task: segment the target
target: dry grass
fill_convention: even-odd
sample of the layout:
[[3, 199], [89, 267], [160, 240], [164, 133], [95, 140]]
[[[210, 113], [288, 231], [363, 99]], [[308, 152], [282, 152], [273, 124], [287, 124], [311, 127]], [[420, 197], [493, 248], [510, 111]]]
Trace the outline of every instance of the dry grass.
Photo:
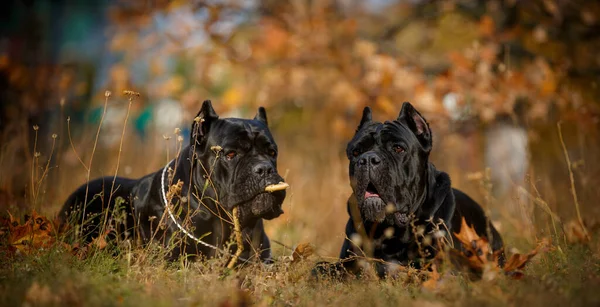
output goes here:
[[[571, 159], [588, 162], [586, 170], [571, 164], [572, 183], [564, 163], [563, 148], [554, 129], [554, 139], [549, 138], [542, 142], [545, 154], [556, 158], [542, 157], [538, 149], [532, 149], [531, 186], [515, 187], [515, 192], [505, 199], [496, 199], [490, 194], [491, 186], [482, 161], [480, 145], [471, 138], [459, 135], [437, 136], [432, 159], [440, 169], [449, 171], [456, 186], [468, 192], [490, 212], [499, 212], [496, 221], [509, 249], [515, 248], [523, 252], [534, 247], [537, 239], [548, 236], [553, 239], [554, 250], [536, 257], [525, 271], [525, 278], [517, 282], [502, 275], [474, 282], [460, 274], [445, 274], [434, 290], [422, 287], [426, 274], [412, 270], [401, 273], [396, 279], [380, 280], [369, 277], [344, 283], [326, 280], [317, 282], [311, 278], [310, 270], [317, 260], [335, 260], [344, 237], [344, 226], [347, 220], [346, 201], [351, 192], [348, 181], [346, 159], [343, 153], [344, 139], [325, 139], [316, 131], [293, 134], [273, 128], [280, 148], [279, 170], [291, 187], [283, 206], [285, 214], [275, 220], [266, 222], [266, 232], [274, 240], [273, 247], [276, 260], [272, 265], [255, 264], [236, 270], [226, 269], [226, 257], [202, 262], [190, 262], [185, 259], [172, 263], [163, 260], [164, 249], [153, 245], [143, 248], [132, 248], [125, 245], [103, 250], [81, 260], [58, 248], [36, 254], [12, 258], [0, 254], [0, 305], [12, 306], [59, 305], [154, 305], [201, 305], [242, 306], [248, 303], [259, 305], [296, 305], [303, 306], [326, 305], [370, 305], [374, 306], [403, 305], [430, 306], [465, 305], [592, 305], [600, 303], [600, 297], [596, 290], [600, 285], [600, 243], [597, 238], [595, 200], [600, 192], [589, 189], [598, 183], [596, 162], [588, 157], [598, 152], [597, 140], [593, 136], [583, 136], [584, 150], [568, 140], [582, 140], [576, 126], [565, 123], [571, 129], [563, 147], [571, 150]], [[120, 162], [119, 175], [135, 177], [160, 169], [169, 158], [154, 144], [141, 145], [125, 141], [122, 149], [99, 148], [90, 167], [92, 177], [99, 175], [113, 175], [115, 160]], [[38, 210], [46, 214], [54, 214], [72, 190], [86, 180], [88, 170], [77, 161], [92, 161], [89, 152], [82, 151], [77, 159], [57, 161], [61, 168], [49, 170], [55, 180], [35, 187], [45, 201], [37, 205]], [[566, 240], [570, 232], [567, 221], [577, 220], [570, 189], [572, 184], [578, 191], [581, 220], [589, 226], [590, 242], [577, 242], [577, 237]], [[292, 248], [302, 243], [312, 243], [315, 254], [304, 261], [291, 261]], [[507, 202], [514, 202], [532, 215], [523, 218], [505, 210]], [[20, 214], [29, 209], [27, 199], [4, 207]], [[11, 171], [9, 160], [11, 147], [3, 147], [2, 172]], [[93, 148], [93, 142], [83, 140], [74, 141], [81, 148]], [[471, 149], [475, 153], [465, 165], [464, 160]], [[527, 198], [517, 197], [523, 188], [528, 191]], [[469, 177], [470, 172], [484, 175]], [[125, 139], [134, 137], [125, 133]], [[47, 170], [48, 164], [40, 163]]]

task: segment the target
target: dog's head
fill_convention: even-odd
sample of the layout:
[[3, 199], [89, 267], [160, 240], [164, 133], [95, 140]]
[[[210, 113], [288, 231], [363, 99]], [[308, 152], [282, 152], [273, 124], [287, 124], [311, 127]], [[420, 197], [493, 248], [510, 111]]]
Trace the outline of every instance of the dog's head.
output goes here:
[[267, 117], [265, 109], [260, 107], [255, 117], [251, 120], [235, 118], [220, 119], [213, 108], [211, 102], [207, 100], [203, 104], [192, 126], [190, 148], [193, 165], [193, 183], [204, 185], [196, 187], [200, 193], [208, 189], [212, 190], [219, 203], [226, 209], [230, 210], [238, 206], [243, 219], [256, 218], [272, 219], [284, 213], [281, 207], [286, 194], [284, 190], [272, 192], [266, 192], [264, 187], [284, 181], [277, 171], [278, 149], [268, 127]]
[[391, 224], [403, 227], [408, 224], [410, 215], [414, 213], [424, 201], [427, 193], [427, 173], [428, 159], [432, 146], [432, 136], [427, 122], [410, 103], [405, 102], [397, 119], [381, 123], [372, 120], [371, 108], [366, 107], [355, 135], [348, 145], [346, 150], [349, 161], [349, 173], [352, 187], [363, 220], [374, 222], [386, 221]]

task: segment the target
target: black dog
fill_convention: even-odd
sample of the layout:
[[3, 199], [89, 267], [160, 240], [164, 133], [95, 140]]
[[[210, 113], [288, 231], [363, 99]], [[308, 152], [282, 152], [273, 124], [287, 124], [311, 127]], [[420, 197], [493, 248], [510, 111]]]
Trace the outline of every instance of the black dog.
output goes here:
[[[460, 191], [452, 188], [448, 174], [437, 170], [428, 160], [432, 145], [432, 135], [427, 122], [413, 107], [410, 103], [405, 102], [397, 120], [381, 123], [372, 120], [371, 109], [366, 107], [356, 133], [347, 146], [347, 156], [349, 160], [349, 172], [353, 193], [348, 202], [348, 210], [350, 217], [345, 230], [346, 235], [340, 255], [341, 262], [333, 266], [356, 272], [356, 261], [351, 258], [356, 255], [361, 256], [365, 253], [372, 257], [390, 263], [419, 265], [418, 260], [430, 259], [439, 251], [433, 240], [440, 234], [437, 229], [452, 233], [460, 231], [463, 216], [468, 225], [472, 225], [478, 234], [490, 239], [493, 251], [502, 251], [503, 241], [497, 231], [488, 220], [480, 206], [468, 196]], [[370, 239], [370, 244], [352, 242], [360, 233]], [[377, 264], [378, 275], [384, 276], [388, 266]], [[321, 265], [318, 271], [331, 271]], [[454, 245], [460, 244], [454, 237]], [[429, 235], [429, 242], [423, 239]]]
[[[97, 236], [104, 216], [115, 207], [115, 200], [120, 199], [119, 205], [127, 214], [127, 219], [123, 221], [125, 234], [139, 233], [139, 237], [146, 243], [154, 239], [168, 246], [175, 238], [174, 233], [182, 233], [183, 240], [171, 252], [172, 258], [184, 254], [213, 257], [229, 238], [232, 232], [231, 212], [237, 205], [244, 241], [244, 252], [241, 257], [249, 260], [253, 255], [249, 252], [257, 252], [262, 260], [269, 260], [271, 256], [269, 240], [264, 231], [262, 219], [274, 219], [283, 213], [281, 206], [285, 196], [285, 191], [266, 192], [264, 187], [284, 181], [277, 171], [277, 146], [269, 130], [265, 109], [261, 107], [253, 120], [233, 118], [219, 119], [212, 106], [211, 102], [207, 100], [203, 104], [192, 126], [190, 144], [181, 150], [180, 154], [163, 169], [137, 180], [117, 177], [113, 187], [113, 177], [99, 178], [81, 186], [67, 200], [59, 214], [62, 221], [73, 220], [80, 223], [85, 212], [84, 235], [88, 240]], [[168, 192], [170, 183], [174, 184], [182, 181], [180, 192], [173, 196]], [[166, 207], [167, 196], [175, 207], [170, 209]], [[166, 227], [158, 227], [160, 220], [166, 223]]]

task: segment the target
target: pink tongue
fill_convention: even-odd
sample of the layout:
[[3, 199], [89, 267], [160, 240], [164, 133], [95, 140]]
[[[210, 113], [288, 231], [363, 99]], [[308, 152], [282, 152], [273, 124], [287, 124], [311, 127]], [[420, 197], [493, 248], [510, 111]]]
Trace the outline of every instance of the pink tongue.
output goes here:
[[374, 197], [379, 197], [379, 194], [368, 192], [370, 191], [366, 191], [365, 194], [365, 198]]

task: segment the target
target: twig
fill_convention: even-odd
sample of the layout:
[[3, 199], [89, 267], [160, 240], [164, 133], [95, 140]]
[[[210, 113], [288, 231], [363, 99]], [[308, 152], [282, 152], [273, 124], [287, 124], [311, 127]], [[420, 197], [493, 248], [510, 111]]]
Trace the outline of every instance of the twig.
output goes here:
[[87, 204], [87, 199], [89, 191], [89, 184], [91, 173], [91, 167], [94, 155], [96, 150], [100, 132], [106, 113], [107, 109], [108, 99], [111, 95], [110, 91], [105, 91], [105, 101], [101, 118], [98, 126], [92, 151], [87, 169], [86, 180], [86, 189], [82, 214], [82, 220], [81, 231], [83, 234], [84, 226], [85, 216]]
[[74, 153], [78, 160], [87, 172], [88, 168], [82, 160], [77, 151], [74, 145], [71, 134], [70, 125], [70, 117], [67, 117], [67, 128], [69, 140], [71, 147]]
[[134, 100], [135, 95], [130, 94], [128, 107], [124, 121], [121, 138], [120, 140], [119, 149], [115, 170], [111, 186], [111, 188], [107, 204], [107, 208], [105, 217], [103, 225], [103, 231], [106, 225], [108, 218], [108, 214], [110, 210], [111, 202], [114, 191], [115, 183], [119, 169], [122, 150], [123, 142], [127, 125], [128, 120], [130, 113], [131, 107]]
[[244, 249], [243, 247], [243, 243], [240, 223], [239, 218], [239, 210], [238, 206], [237, 206], [233, 208], [232, 212], [234, 224], [234, 233], [236, 238], [237, 248], [236, 253], [235, 253], [227, 266], [227, 268], [232, 269], [237, 262], [238, 259]]
[[34, 159], [32, 160], [31, 179], [31, 185], [32, 201], [36, 202], [35, 201], [36, 196], [35, 187], [35, 178], [36, 178], [35, 174], [37, 157], [37, 147], [38, 131], [39, 127], [36, 125], [34, 125], [33, 128], [35, 132], [34, 148], [33, 151]]
[[557, 124], [559, 136], [564, 155], [567, 163], [569, 174], [571, 187], [571, 191], [575, 205], [578, 220], [581, 226], [585, 236], [588, 240], [590, 239], [589, 235], [585, 226], [582, 219], [575, 187], [575, 183], [574, 176], [571, 163], [565, 143], [563, 138], [560, 120]]
[[49, 171], [50, 167], [50, 163], [52, 159], [53, 156], [56, 143], [57, 134], [53, 134], [52, 137], [53, 141], [52, 142], [52, 146], [50, 154], [43, 172], [41, 176], [38, 181], [38, 186], [34, 200], [34, 205], [37, 203], [43, 180], [45, 179]]
[[[560, 223], [562, 229], [562, 224], [563, 224], [561, 220], [555, 213], [551, 211], [548, 204], [544, 200], [539, 197], [536, 197], [530, 193], [524, 188], [520, 186], [518, 186], [518, 191], [522, 193], [528, 198], [543, 209], [551, 218], [552, 225], [555, 233], [555, 235], [557, 238], [559, 237], [556, 225], [556, 222]], [[566, 242], [566, 237], [564, 236], [563, 236], [565, 244]]]
[[294, 249], [294, 248], [279, 241], [274, 239], [270, 239], [271, 242], [278, 244], [287, 249], [289, 249], [293, 251]]

